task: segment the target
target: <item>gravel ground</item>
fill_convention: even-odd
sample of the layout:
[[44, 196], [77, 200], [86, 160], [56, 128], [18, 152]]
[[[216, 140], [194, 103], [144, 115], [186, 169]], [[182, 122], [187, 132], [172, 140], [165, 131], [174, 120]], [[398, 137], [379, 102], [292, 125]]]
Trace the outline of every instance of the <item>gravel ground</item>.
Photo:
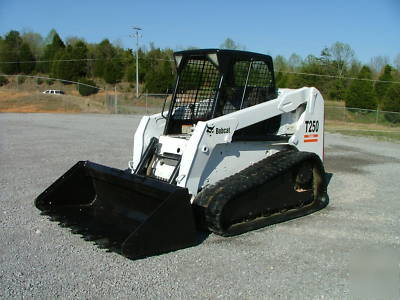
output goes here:
[[[357, 259], [368, 264], [374, 249], [385, 251], [389, 265], [398, 266], [396, 255], [400, 252], [400, 206], [399, 195], [400, 145], [356, 137], [326, 133], [326, 168], [332, 175], [329, 187], [330, 205], [325, 209], [306, 217], [275, 225], [232, 238], [224, 238], [211, 234], [200, 245], [166, 254], [139, 260], [129, 260], [115, 253], [104, 251], [42, 216], [33, 205], [34, 198], [78, 160], [89, 160], [117, 168], [125, 168], [130, 157], [134, 131], [140, 120], [140, 116], [107, 115], [10, 114], [0, 114], [0, 225], [2, 229], [0, 233], [0, 298], [233, 298], [339, 298], [351, 298], [354, 291], [351, 278], [355, 268], [351, 267]], [[397, 272], [393, 278], [400, 278]]]

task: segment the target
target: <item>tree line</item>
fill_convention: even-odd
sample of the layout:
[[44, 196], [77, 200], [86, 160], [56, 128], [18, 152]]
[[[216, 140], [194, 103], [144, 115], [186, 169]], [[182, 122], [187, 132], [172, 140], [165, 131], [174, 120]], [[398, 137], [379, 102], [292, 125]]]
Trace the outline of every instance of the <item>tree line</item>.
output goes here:
[[333, 100], [344, 100], [347, 107], [370, 109], [375, 109], [400, 112], [400, 83], [395, 83], [400, 81], [400, 54], [395, 58], [394, 65], [390, 65], [388, 57], [373, 57], [368, 65], [364, 64], [357, 60], [353, 49], [346, 43], [336, 42], [329, 47], [322, 49], [320, 56], [308, 55], [304, 60], [298, 54], [293, 54], [287, 59], [279, 55], [275, 57], [276, 80], [279, 87], [298, 88], [304, 86], [315, 86], [320, 90], [326, 99]]
[[[121, 82], [128, 82], [133, 85], [136, 78], [136, 57], [132, 49], [124, 49], [117, 45], [112, 44], [109, 40], [105, 39], [99, 43], [88, 43], [83, 39], [73, 37], [63, 41], [55, 30], [51, 30], [46, 39], [36, 33], [30, 32], [21, 34], [13, 30], [0, 37], [0, 71], [8, 75], [20, 74], [31, 75], [36, 74], [45, 75], [49, 77], [95, 85], [95, 82], [99, 83], [114, 84]], [[171, 59], [173, 50], [156, 48], [152, 42], [149, 50], [139, 49], [138, 54], [140, 67], [139, 78], [140, 82], [145, 85], [145, 89], [152, 92], [164, 92], [173, 85], [174, 77], [174, 65]]]
[[[319, 89], [327, 100], [344, 100], [347, 107], [354, 107], [370, 109], [376, 109], [400, 112], [400, 84], [395, 82], [400, 80], [400, 52], [391, 65], [387, 57], [377, 56], [372, 58], [369, 64], [362, 64], [356, 57], [354, 50], [348, 44], [337, 42], [323, 49], [319, 56], [309, 55], [304, 58], [294, 53], [288, 59], [278, 54], [274, 59], [277, 86], [283, 88], [297, 88], [305, 86], [313, 86]], [[83, 38], [71, 37], [63, 40], [55, 30], [51, 30], [45, 38], [34, 32], [20, 32], [13, 30], [0, 37], [0, 70], [5, 74], [38, 74], [61, 79], [80, 82], [92, 85], [104, 83], [113, 84], [120, 82], [129, 82], [133, 88], [135, 81], [136, 59], [133, 49], [125, 49], [116, 43], [111, 43], [107, 38], [99, 43], [87, 43]], [[146, 91], [154, 93], [164, 93], [173, 86], [175, 74], [175, 67], [172, 59], [173, 49], [161, 49], [150, 43], [149, 47], [141, 47], [138, 52], [139, 64], [139, 80]], [[228, 38], [219, 47], [227, 49], [244, 49], [245, 47]], [[4, 83], [4, 79], [0, 79], [0, 84]], [[355, 78], [359, 80], [353, 80], [348, 78]]]

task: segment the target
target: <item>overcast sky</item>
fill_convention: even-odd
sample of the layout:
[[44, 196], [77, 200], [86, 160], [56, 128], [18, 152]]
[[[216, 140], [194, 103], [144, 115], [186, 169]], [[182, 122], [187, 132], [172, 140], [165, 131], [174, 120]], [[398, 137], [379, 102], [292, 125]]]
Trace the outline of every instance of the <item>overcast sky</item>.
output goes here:
[[45, 36], [54, 27], [63, 39], [70, 36], [82, 37], [89, 42], [98, 42], [105, 38], [115, 41], [120, 41], [124, 47], [134, 48], [131, 27], [135, 25], [143, 28], [142, 43], [154, 42], [157, 47], [179, 49], [189, 46], [204, 48], [217, 47], [228, 37], [245, 46], [246, 50], [265, 53], [273, 55], [281, 54], [287, 57], [294, 52], [304, 57], [309, 54], [319, 55], [322, 49], [337, 41], [348, 43], [355, 51], [358, 59], [366, 63], [374, 56], [389, 56], [391, 62], [400, 51], [400, 0], [320, 0], [238, 1], [199, 0], [195, 1], [155, 1], [143, 0], [139, 1], [49, 0], [24, 1], [20, 0], [0, 0], [0, 34], [3, 35], [12, 29], [20, 31], [24, 29], [32, 30]]

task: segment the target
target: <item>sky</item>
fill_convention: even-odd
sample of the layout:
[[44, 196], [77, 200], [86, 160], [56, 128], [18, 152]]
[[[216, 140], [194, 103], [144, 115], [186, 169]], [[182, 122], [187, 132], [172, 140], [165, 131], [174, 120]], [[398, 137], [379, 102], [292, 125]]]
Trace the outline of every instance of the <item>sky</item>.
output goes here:
[[304, 57], [310, 54], [319, 55], [324, 47], [328, 47], [337, 41], [348, 43], [354, 50], [358, 59], [367, 64], [373, 56], [388, 56], [391, 63], [400, 50], [400, 0], [276, 0], [270, 1], [234, 0], [226, 1], [216, 0], [178, 1], [170, 0], [166, 1], [146, 0], [136, 1], [64, 0], [0, 0], [0, 34], [4, 35], [11, 30], [28, 30], [40, 33], [45, 37], [52, 28], [56, 29], [62, 39], [72, 36], [82, 37], [88, 42], [99, 42], [106, 38], [113, 42], [122, 43], [123, 48], [135, 48], [135, 41], [131, 36], [133, 32], [132, 27], [137, 26], [143, 28], [140, 43], [147, 45], [152, 41], [158, 47], [179, 50], [192, 46], [200, 48], [218, 48], [227, 37], [242, 45], [249, 51], [265, 53], [275, 56], [279, 54], [288, 57], [294, 52]]

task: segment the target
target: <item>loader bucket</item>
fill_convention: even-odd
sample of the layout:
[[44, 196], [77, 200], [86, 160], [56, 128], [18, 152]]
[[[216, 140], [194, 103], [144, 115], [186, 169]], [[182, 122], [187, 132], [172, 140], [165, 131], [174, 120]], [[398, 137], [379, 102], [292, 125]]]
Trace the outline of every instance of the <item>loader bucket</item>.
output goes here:
[[196, 244], [196, 235], [195, 224], [190, 201], [190, 196], [187, 190], [158, 180], [137, 175], [133, 175], [128, 172], [85, 161], [81, 161], [76, 164], [35, 199], [35, 206], [63, 226], [72, 228], [72, 232], [81, 234], [85, 239], [94, 241], [101, 247], [110, 249], [130, 258], [140, 258], [163, 253], [191, 246]]

